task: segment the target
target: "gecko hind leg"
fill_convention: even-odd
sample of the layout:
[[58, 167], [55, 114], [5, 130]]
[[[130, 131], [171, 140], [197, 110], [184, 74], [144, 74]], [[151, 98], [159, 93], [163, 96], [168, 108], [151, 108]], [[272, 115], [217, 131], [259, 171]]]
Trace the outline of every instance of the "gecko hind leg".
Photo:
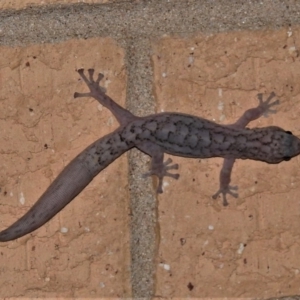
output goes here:
[[136, 145], [136, 147], [150, 156], [151, 156], [151, 164], [150, 171], [144, 174], [143, 175], [144, 178], [154, 175], [158, 177], [158, 181], [157, 193], [163, 193], [163, 187], [162, 189], [163, 182], [163, 178], [166, 177], [170, 177], [177, 180], [178, 179], [180, 175], [178, 174], [171, 173], [168, 171], [172, 170], [176, 170], [180, 167], [179, 166], [178, 164], [171, 164], [173, 159], [169, 158], [164, 162], [163, 160], [164, 156], [164, 153], [160, 147], [156, 145], [149, 142], [145, 142], [142, 144]]

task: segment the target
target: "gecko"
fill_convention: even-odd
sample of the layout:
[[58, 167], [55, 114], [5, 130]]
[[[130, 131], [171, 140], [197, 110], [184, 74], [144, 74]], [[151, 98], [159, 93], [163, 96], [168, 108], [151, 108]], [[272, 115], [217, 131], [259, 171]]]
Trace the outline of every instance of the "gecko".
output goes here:
[[179, 168], [178, 164], [172, 164], [170, 157], [164, 162], [164, 153], [191, 158], [205, 158], [220, 157], [224, 158], [219, 180], [220, 184], [218, 190], [212, 197], [216, 200], [221, 194], [224, 206], [228, 205], [227, 194], [238, 198], [237, 187], [230, 185], [232, 169], [236, 159], [250, 159], [274, 164], [289, 160], [300, 153], [300, 139], [290, 132], [275, 126], [248, 129], [247, 124], [263, 115], [277, 112], [272, 107], [279, 104], [279, 100], [271, 101], [276, 96], [273, 91], [265, 101], [261, 93], [257, 95], [259, 103], [256, 108], [248, 109], [234, 124], [222, 125], [206, 119], [188, 114], [165, 112], [142, 117], [136, 116], [119, 105], [106, 94], [105, 89], [101, 87], [100, 82], [104, 77], [100, 72], [94, 80], [94, 69], [88, 69], [88, 75], [84, 74], [84, 69], [79, 69], [78, 73], [89, 89], [89, 92], [83, 93], [75, 92], [74, 98], [87, 97], [92, 97], [105, 107], [110, 110], [120, 125], [116, 130], [102, 137], [90, 145], [74, 158], [61, 172], [27, 213], [6, 229], [0, 232], [0, 241], [4, 242], [16, 239], [30, 233], [43, 225], [58, 213], [70, 202], [92, 181], [94, 177], [122, 154], [135, 147], [147, 154], [151, 157], [150, 170], [143, 177], [158, 176], [157, 193], [163, 193], [163, 177], [170, 177], [178, 180], [179, 174], [171, 172]]

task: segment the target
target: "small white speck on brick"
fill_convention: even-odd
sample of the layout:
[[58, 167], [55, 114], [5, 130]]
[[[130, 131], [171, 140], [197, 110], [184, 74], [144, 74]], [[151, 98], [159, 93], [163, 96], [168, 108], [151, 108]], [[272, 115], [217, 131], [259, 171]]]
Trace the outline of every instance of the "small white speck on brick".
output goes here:
[[225, 116], [226, 115], [222, 114], [219, 119], [220, 122], [223, 122], [225, 120]]
[[104, 288], [105, 287], [105, 283], [104, 282], [100, 282], [99, 284], [100, 288]]
[[103, 83], [104, 81], [104, 85], [105, 89], [104, 91], [106, 94], [106, 88], [110, 85], [112, 81], [108, 79], [106, 80], [104, 77], [102, 81]]
[[114, 122], [115, 122], [113, 117], [109, 117], [107, 122], [107, 126], [108, 125], [110, 126], [114, 124]]
[[292, 55], [297, 52], [297, 50], [295, 46], [291, 46], [293, 47], [289, 47], [288, 51], [290, 55]]
[[21, 205], [24, 205], [25, 203], [25, 198], [23, 192], [21, 192], [19, 196], [19, 201]]
[[84, 228], [86, 232], [90, 232], [90, 228], [88, 227], [86, 227]]
[[189, 56], [188, 60], [189, 62], [189, 64], [193, 64], [194, 60], [194, 57], [193, 56]]
[[218, 110], [223, 111], [224, 109], [224, 103], [221, 101], [219, 101], [217, 108]]
[[62, 232], [60, 233], [67, 233], [68, 232], [68, 228], [64, 227], [62, 227], [60, 231]]
[[49, 282], [50, 280], [49, 276], [48, 278], [47, 276], [45, 279], [46, 282]]
[[169, 184], [166, 180], [164, 181], [163, 182], [163, 191], [164, 189], [164, 188], [169, 186]]
[[100, 103], [99, 105], [98, 103], [97, 108], [99, 111], [103, 111], [103, 107]]
[[164, 71], [164, 73], [162, 73], [162, 77], [164, 78], [168, 76], [167, 75]]
[[220, 89], [219, 87], [218, 92], [219, 97], [222, 97], [223, 95], [223, 91], [221, 87]]
[[242, 254], [244, 250], [244, 244], [242, 243], [241, 242], [237, 251], [238, 254]]
[[214, 230], [214, 226], [213, 225], [209, 225], [208, 228], [210, 230]]
[[161, 263], [158, 265], [164, 269], [164, 270], [169, 271], [170, 271], [170, 265], [162, 263]]

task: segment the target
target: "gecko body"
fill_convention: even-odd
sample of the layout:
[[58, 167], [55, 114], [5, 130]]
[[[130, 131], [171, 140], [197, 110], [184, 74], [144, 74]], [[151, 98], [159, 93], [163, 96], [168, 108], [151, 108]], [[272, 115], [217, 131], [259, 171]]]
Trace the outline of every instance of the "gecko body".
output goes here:
[[178, 169], [178, 164], [173, 164], [171, 159], [164, 161], [164, 153], [193, 158], [200, 158], [223, 157], [224, 161], [220, 176], [220, 188], [212, 198], [216, 198], [222, 193], [224, 206], [228, 204], [226, 197], [227, 193], [237, 198], [236, 188], [229, 185], [232, 169], [235, 159], [247, 159], [258, 160], [270, 163], [278, 163], [284, 160], [288, 160], [300, 153], [300, 140], [290, 132], [274, 126], [250, 129], [246, 127], [249, 122], [258, 118], [263, 114], [274, 113], [271, 107], [278, 104], [278, 101], [270, 102], [274, 96], [274, 92], [263, 102], [261, 93], [258, 95], [259, 103], [258, 107], [248, 110], [232, 125], [221, 125], [205, 119], [187, 114], [175, 113], [163, 113], [140, 117], [135, 116], [108, 97], [99, 84], [104, 75], [100, 74], [94, 81], [94, 69], [88, 69], [89, 77], [84, 74], [84, 69], [79, 69], [78, 73], [90, 89], [90, 93], [75, 93], [73, 97], [93, 97], [112, 112], [120, 124], [118, 129], [94, 142], [73, 159], [58, 176], [34, 205], [26, 214], [6, 229], [0, 232], [0, 242], [9, 241], [25, 235], [40, 227], [53, 217], [71, 201], [92, 181], [95, 176], [121, 155], [134, 146], [152, 157], [150, 171], [145, 176], [155, 175], [159, 178], [157, 193], [163, 193], [162, 187], [163, 177], [167, 176], [175, 179], [179, 179], [179, 174], [174, 174], [169, 171]]

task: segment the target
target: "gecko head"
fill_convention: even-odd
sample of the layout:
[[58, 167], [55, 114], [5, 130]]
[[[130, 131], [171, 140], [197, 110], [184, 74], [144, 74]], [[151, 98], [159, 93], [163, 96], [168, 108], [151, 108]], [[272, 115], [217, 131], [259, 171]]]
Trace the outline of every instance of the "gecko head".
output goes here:
[[293, 135], [290, 131], [290, 133], [292, 137], [291, 153], [292, 157], [297, 156], [300, 154], [300, 140], [297, 136]]
[[300, 154], [300, 140], [297, 136], [293, 135], [291, 131], [286, 131], [280, 128], [276, 128], [276, 129], [273, 134], [273, 140], [271, 144], [271, 147], [273, 155], [271, 155], [271, 161], [267, 162], [274, 163], [278, 163], [282, 161], [288, 161], [292, 158]]

